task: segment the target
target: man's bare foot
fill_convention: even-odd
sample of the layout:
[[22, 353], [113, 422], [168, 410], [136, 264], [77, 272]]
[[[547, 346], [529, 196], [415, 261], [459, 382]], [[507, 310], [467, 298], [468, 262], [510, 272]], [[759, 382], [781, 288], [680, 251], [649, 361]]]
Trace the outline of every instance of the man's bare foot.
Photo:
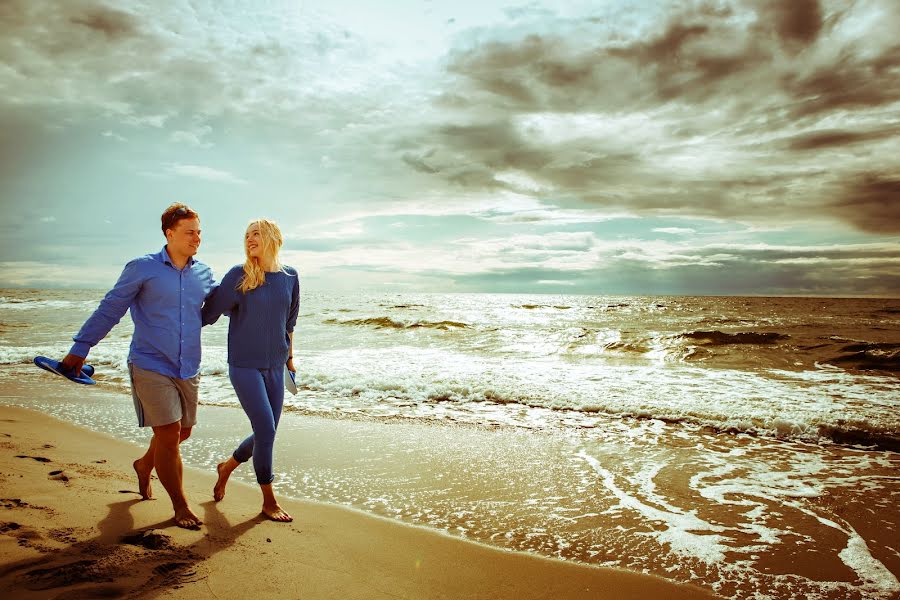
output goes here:
[[146, 469], [140, 459], [133, 461], [133, 466], [138, 478], [138, 482], [139, 492], [143, 499], [146, 500], [152, 499], [152, 494], [151, 479], [153, 467], [151, 465], [150, 469]]
[[202, 524], [202, 520], [198, 517], [186, 506], [182, 508], [176, 509], [174, 519], [175, 522], [178, 527], [188, 529], [199, 529]]
[[277, 504], [273, 506], [268, 506], [264, 505], [262, 511], [270, 520], [281, 522], [289, 522], [293, 521], [293, 517], [286, 512]]
[[227, 469], [226, 462], [217, 464], [218, 479], [214, 487], [214, 500], [217, 502], [222, 500], [225, 496], [225, 491], [227, 483], [231, 473], [231, 471]]

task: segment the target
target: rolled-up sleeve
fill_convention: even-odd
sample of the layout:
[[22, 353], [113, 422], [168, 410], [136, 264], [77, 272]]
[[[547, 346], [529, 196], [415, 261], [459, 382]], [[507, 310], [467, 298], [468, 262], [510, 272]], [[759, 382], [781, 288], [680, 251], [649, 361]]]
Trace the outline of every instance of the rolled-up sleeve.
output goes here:
[[92, 347], [99, 343], [122, 318], [141, 289], [144, 278], [139, 268], [137, 259], [127, 263], [114, 287], [107, 293], [96, 310], [73, 338], [74, 343], [69, 353], [82, 357], [86, 357]]

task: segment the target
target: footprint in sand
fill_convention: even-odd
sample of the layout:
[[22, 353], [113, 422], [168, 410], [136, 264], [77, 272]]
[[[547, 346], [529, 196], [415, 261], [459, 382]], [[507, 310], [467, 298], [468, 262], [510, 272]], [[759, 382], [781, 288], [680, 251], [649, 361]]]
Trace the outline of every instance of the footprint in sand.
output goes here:
[[58, 480], [64, 482], [64, 483], [69, 481], [69, 477], [61, 470], [49, 471], [48, 478], [52, 480]]
[[121, 542], [125, 544], [140, 546], [152, 550], [157, 550], [169, 547], [171, 544], [171, 538], [165, 534], [158, 533], [151, 529], [136, 533], [122, 538]]
[[37, 531], [30, 527], [14, 522], [0, 522], [0, 534], [7, 535], [16, 539], [19, 546], [33, 546], [37, 549], [43, 551], [39, 545], [34, 546], [34, 543], [43, 540], [43, 536]]
[[25, 573], [28, 589], [36, 591], [48, 590], [66, 587], [81, 583], [113, 582], [113, 578], [96, 567], [98, 561], [92, 560], [80, 560], [48, 568], [34, 569]]
[[157, 566], [153, 569], [154, 575], [161, 580], [157, 585], [168, 587], [177, 586], [203, 579], [204, 577], [199, 571], [195, 562], [188, 562], [174, 561], [164, 563]]
[[44, 457], [36, 456], [20, 455], [16, 455], [16, 458], [30, 458], [39, 462], [47, 463], [52, 462], [51, 459], [46, 458]]
[[21, 525], [15, 522], [7, 522], [3, 523], [0, 523], [0, 534], [9, 533], [7, 532], [19, 530], [21, 527]]

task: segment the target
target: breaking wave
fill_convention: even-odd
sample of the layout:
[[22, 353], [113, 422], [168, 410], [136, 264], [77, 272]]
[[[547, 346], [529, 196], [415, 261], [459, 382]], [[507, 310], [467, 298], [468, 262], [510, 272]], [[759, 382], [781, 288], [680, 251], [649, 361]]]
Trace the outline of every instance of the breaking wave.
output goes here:
[[790, 338], [786, 335], [772, 332], [768, 333], [747, 332], [727, 333], [716, 330], [710, 331], [694, 331], [680, 334], [675, 337], [705, 344], [714, 345], [753, 344], [757, 345], [766, 344], [772, 344]]
[[373, 318], [342, 320], [330, 319], [323, 322], [327, 324], [350, 326], [364, 326], [373, 327], [379, 329], [416, 329], [420, 328], [427, 329], [447, 330], [456, 329], [464, 329], [469, 328], [468, 324], [459, 322], [446, 320], [433, 322], [429, 321], [416, 321], [409, 323], [395, 320], [388, 317], [373, 317]]

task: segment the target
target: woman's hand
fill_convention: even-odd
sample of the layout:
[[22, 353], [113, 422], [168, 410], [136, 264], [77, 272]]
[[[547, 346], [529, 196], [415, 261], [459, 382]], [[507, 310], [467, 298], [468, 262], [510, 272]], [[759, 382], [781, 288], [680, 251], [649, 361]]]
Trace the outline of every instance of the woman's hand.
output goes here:
[[296, 373], [296, 369], [293, 364], [293, 357], [289, 357], [286, 363], [287, 368], [293, 373]]

